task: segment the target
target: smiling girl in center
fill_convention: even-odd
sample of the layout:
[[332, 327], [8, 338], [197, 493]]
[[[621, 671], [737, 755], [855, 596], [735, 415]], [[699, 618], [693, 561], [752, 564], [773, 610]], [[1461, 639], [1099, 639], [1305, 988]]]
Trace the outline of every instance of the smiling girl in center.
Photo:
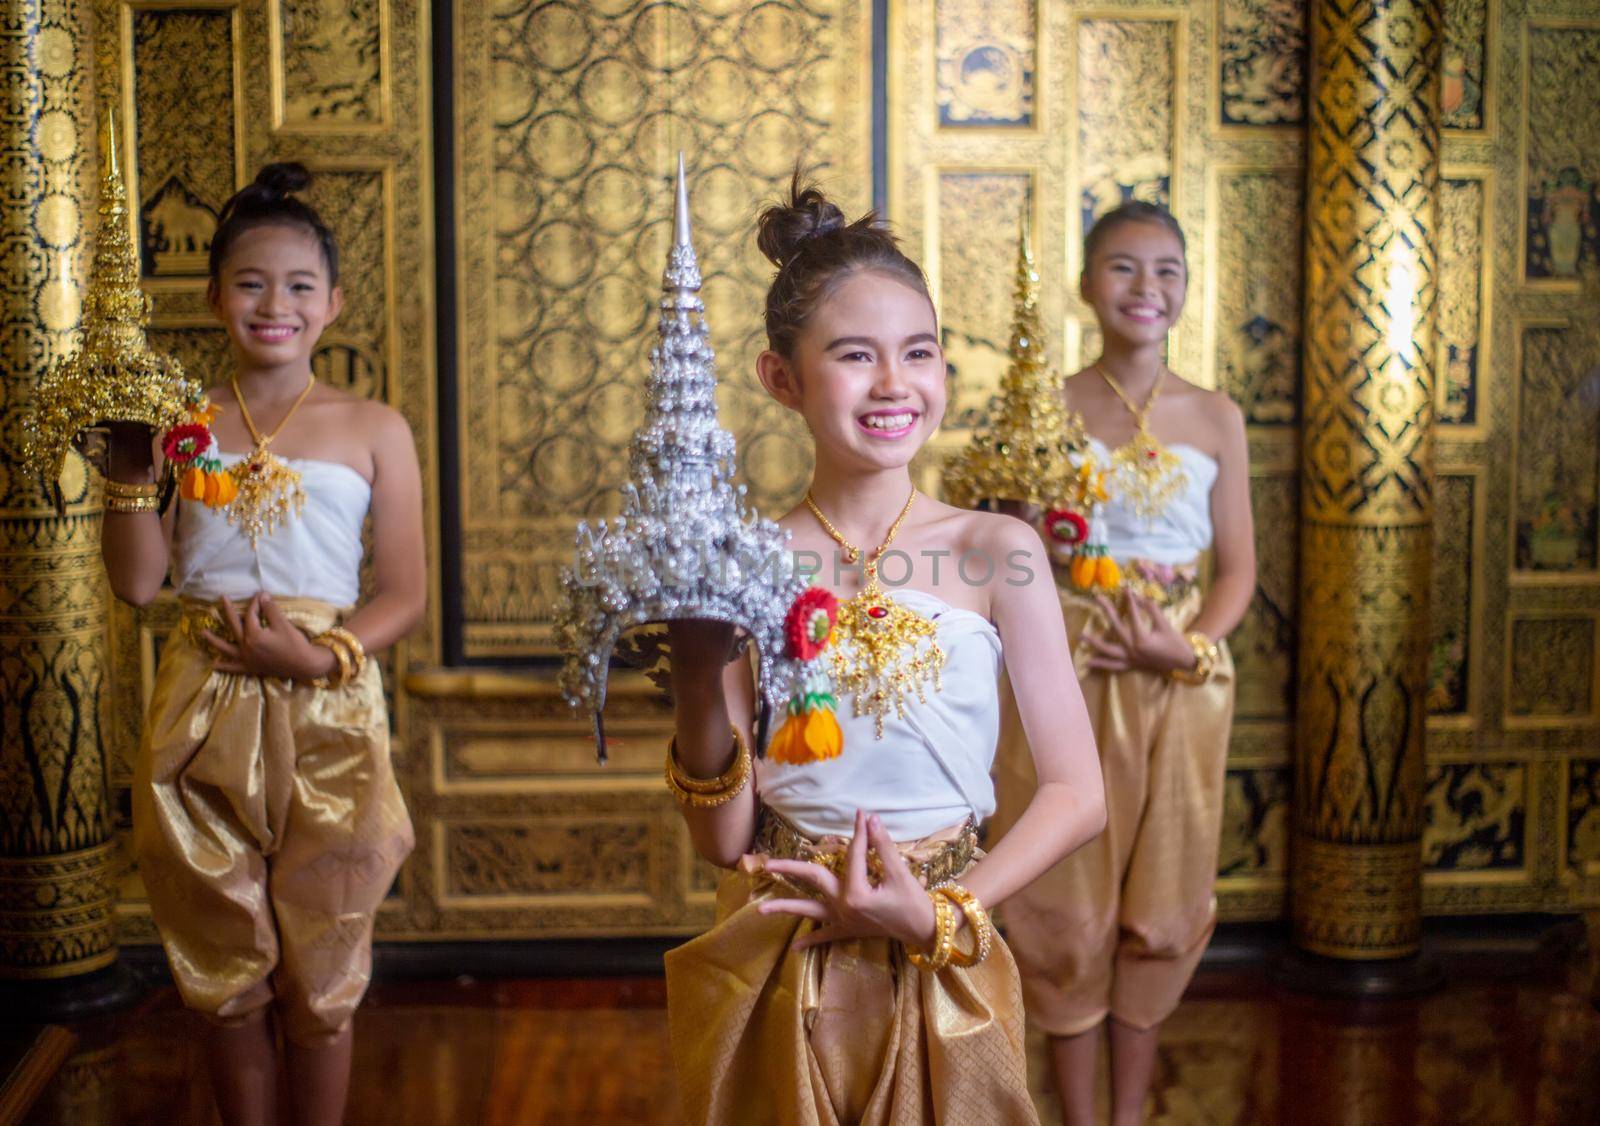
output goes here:
[[[1101, 829], [1105, 799], [1042, 542], [1021, 520], [950, 508], [913, 489], [909, 464], [940, 423], [946, 404], [945, 364], [924, 276], [870, 214], [853, 223], [797, 177], [788, 201], [761, 214], [758, 245], [778, 269], [765, 306], [769, 346], [757, 362], [768, 393], [803, 419], [815, 443], [815, 472], [805, 500], [781, 519], [796, 553], [838, 558], [811, 616], [841, 598], [832, 636], [820, 653], [836, 696], [844, 746], [779, 747], [793, 719], [757, 767], [750, 750], [756, 699], [748, 662], [732, 659], [733, 627], [681, 621], [670, 625], [676, 728], [666, 771], [699, 854], [730, 871], [720, 886], [715, 928], [667, 956], [669, 1016], [686, 1122], [702, 1123], [1035, 1123], [1027, 1082], [1017, 967], [985, 914]], [[1040, 785], [1005, 840], [984, 856], [975, 829], [995, 808], [989, 772], [999, 731], [1002, 653], [1028, 736]], [[878, 565], [891, 546], [912, 560], [909, 577], [891, 593], [879, 582]], [[995, 562], [984, 582], [966, 583], [947, 561], [972, 551]]]

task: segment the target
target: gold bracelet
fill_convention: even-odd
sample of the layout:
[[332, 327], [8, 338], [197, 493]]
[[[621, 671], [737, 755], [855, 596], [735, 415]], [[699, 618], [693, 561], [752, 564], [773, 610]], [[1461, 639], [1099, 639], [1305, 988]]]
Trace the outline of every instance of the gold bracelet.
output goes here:
[[739, 751], [742, 745], [742, 738], [737, 729], [732, 727], [735, 751], [735, 758], [726, 771], [712, 780], [697, 778], [684, 772], [677, 759], [676, 734], [670, 739], [668, 750], [668, 762], [676, 788], [699, 794], [719, 794], [737, 782], [742, 771]]
[[[735, 761], [731, 767], [716, 779], [698, 779], [684, 773], [676, 758], [675, 737], [669, 744], [666, 759], [665, 776], [668, 787], [679, 804], [698, 809], [716, 808], [732, 800], [747, 786], [752, 773], [752, 760], [749, 748], [736, 728], [731, 728], [736, 752]], [[703, 789], [714, 784], [715, 789]]]
[[139, 498], [148, 497], [153, 498], [159, 495], [159, 487], [157, 483], [151, 482], [132, 483], [122, 482], [108, 477], [103, 479], [103, 489], [106, 497]]
[[960, 967], [970, 967], [980, 963], [991, 953], [994, 931], [992, 922], [977, 897], [960, 884], [948, 883], [939, 886], [934, 890], [961, 910], [975, 936], [973, 953], [964, 954], [952, 944], [951, 964]]
[[319, 688], [342, 688], [349, 682], [353, 674], [353, 665], [350, 654], [341, 639], [333, 635], [330, 631], [311, 637], [312, 644], [326, 648], [334, 655], [338, 670], [337, 674], [329, 674], [317, 677], [311, 681], [312, 685]]
[[1196, 662], [1193, 670], [1173, 669], [1170, 673], [1171, 678], [1180, 682], [1193, 685], [1205, 684], [1210, 680], [1215, 670], [1215, 666], [1220, 654], [1218, 644], [1201, 632], [1195, 631], [1187, 634], [1186, 639], [1193, 650]]
[[134, 496], [108, 494], [104, 497], [103, 506], [106, 512], [117, 514], [159, 513], [159, 499], [155, 494]]
[[337, 625], [325, 630], [325, 635], [337, 640], [344, 646], [353, 666], [350, 680], [359, 677], [364, 669], [367, 658], [363, 644], [355, 634], [346, 627]]
[[948, 898], [935, 892], [929, 892], [935, 912], [935, 935], [933, 947], [929, 954], [925, 955], [907, 947], [906, 954], [909, 962], [920, 970], [933, 973], [940, 972], [949, 965], [954, 951], [954, 935], [956, 924], [956, 908]]

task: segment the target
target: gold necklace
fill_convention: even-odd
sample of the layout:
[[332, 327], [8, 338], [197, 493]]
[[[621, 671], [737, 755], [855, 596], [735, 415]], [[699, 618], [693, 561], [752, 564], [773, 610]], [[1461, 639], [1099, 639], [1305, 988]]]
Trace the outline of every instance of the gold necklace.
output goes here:
[[1111, 464], [1114, 486], [1127, 497], [1136, 514], [1148, 521], [1159, 517], [1173, 498], [1189, 482], [1179, 457], [1153, 436], [1148, 427], [1149, 415], [1162, 389], [1167, 370], [1164, 366], [1159, 370], [1156, 382], [1142, 408], [1136, 407], [1116, 381], [1097, 364], [1095, 369], [1135, 419], [1135, 434], [1111, 455]]
[[[936, 623], [898, 604], [878, 583], [879, 564], [911, 508], [917, 494], [915, 488], [882, 542], [862, 565], [866, 583], [860, 592], [840, 605], [835, 627], [840, 643], [830, 647], [831, 669], [837, 692], [853, 694], [853, 714], [874, 716], [876, 737], [882, 739], [885, 719], [892, 709], [898, 717], [905, 717], [907, 699], [913, 692], [919, 700], [926, 702], [926, 682], [931, 680], [935, 691], [941, 690], [940, 675], [946, 658], [936, 639]], [[862, 558], [862, 550], [848, 541], [819, 509], [808, 490], [804, 503], [845, 553], [846, 562], [853, 564]]]
[[262, 435], [254, 423], [235, 377], [230, 380], [241, 415], [254, 443], [252, 453], [229, 469], [237, 483], [238, 493], [226, 510], [229, 523], [237, 525], [255, 551], [260, 535], [269, 534], [292, 515], [298, 516], [304, 507], [305, 497], [300, 474], [270, 452], [268, 448], [313, 389], [316, 377], [308, 375], [308, 383], [270, 434]]

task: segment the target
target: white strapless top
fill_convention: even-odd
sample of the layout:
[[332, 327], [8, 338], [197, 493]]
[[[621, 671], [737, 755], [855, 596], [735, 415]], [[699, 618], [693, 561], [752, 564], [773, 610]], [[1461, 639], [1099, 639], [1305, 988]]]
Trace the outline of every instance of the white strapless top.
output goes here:
[[[1212, 545], [1213, 535], [1209, 495], [1220, 471], [1216, 460], [1196, 447], [1181, 443], [1167, 443], [1168, 448], [1180, 459], [1188, 484], [1170, 500], [1161, 516], [1148, 520], [1138, 515], [1130, 504], [1111, 489], [1112, 497], [1099, 507], [1095, 539], [1105, 543], [1111, 555], [1119, 560], [1140, 559], [1168, 566], [1192, 562]], [[1105, 444], [1092, 437], [1088, 439], [1103, 467], [1109, 467], [1111, 452]]]
[[[237, 602], [263, 592], [279, 597], [313, 598], [341, 608], [355, 605], [359, 596], [360, 568], [363, 556], [362, 529], [370, 504], [372, 487], [358, 471], [344, 464], [321, 460], [284, 458], [284, 462], [300, 472], [306, 499], [303, 510], [260, 537], [255, 550], [241, 531], [228, 523], [224, 512], [187, 500], [178, 504], [172, 559], [172, 582], [179, 595], [210, 601], [224, 597]], [[242, 460], [240, 455], [218, 454], [226, 466]]]
[[980, 822], [995, 812], [994, 788], [990, 775], [999, 735], [1002, 646], [995, 626], [977, 612], [955, 608], [927, 592], [903, 588], [889, 591], [897, 602], [936, 621], [937, 641], [947, 656], [938, 693], [928, 687], [926, 703], [910, 698], [905, 719], [889, 714], [880, 741], [872, 715], [852, 716], [853, 699], [840, 696], [837, 712], [844, 738], [844, 751], [834, 760], [791, 766], [764, 759], [758, 763], [757, 783], [761, 800], [810, 836], [853, 835], [856, 809], [879, 814], [889, 835], [896, 841], [913, 841], [974, 816]]

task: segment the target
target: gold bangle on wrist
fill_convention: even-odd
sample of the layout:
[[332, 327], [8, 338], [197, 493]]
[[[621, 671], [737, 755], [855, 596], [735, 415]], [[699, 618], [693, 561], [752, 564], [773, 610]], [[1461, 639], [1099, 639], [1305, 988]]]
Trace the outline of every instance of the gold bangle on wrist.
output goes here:
[[966, 918], [969, 929], [974, 933], [974, 948], [972, 953], [964, 954], [952, 943], [951, 964], [960, 967], [974, 966], [986, 959], [992, 949], [994, 933], [992, 922], [977, 897], [960, 884], [948, 883], [934, 889], [936, 893], [959, 908]]
[[926, 955], [908, 947], [906, 953], [908, 961], [920, 970], [932, 973], [940, 972], [950, 964], [954, 950], [954, 934], [956, 926], [956, 908], [950, 899], [936, 891], [930, 891], [929, 896], [935, 911], [935, 935], [932, 950]]
[[336, 625], [325, 631], [325, 635], [336, 640], [344, 646], [353, 666], [349, 680], [361, 675], [367, 660], [364, 646], [356, 635], [346, 627]]
[[1199, 685], [1207, 683], [1212, 677], [1220, 653], [1218, 643], [1199, 631], [1192, 631], [1185, 636], [1194, 653], [1196, 663], [1193, 669], [1172, 669], [1171, 678], [1186, 684]]
[[335, 656], [337, 672], [317, 677], [311, 683], [317, 688], [341, 688], [349, 682], [353, 674], [353, 664], [351, 656], [343, 642], [330, 631], [311, 637], [312, 644], [328, 649]]
[[159, 513], [159, 497], [154, 494], [131, 496], [108, 494], [103, 499], [104, 510], [109, 513], [123, 514]]
[[135, 498], [154, 498], [158, 496], [159, 486], [153, 482], [128, 483], [115, 480], [111, 478], [103, 478], [103, 490], [106, 497]]
[[743, 791], [752, 774], [752, 761], [749, 747], [736, 727], [730, 727], [735, 749], [734, 763], [718, 777], [712, 779], [696, 778], [684, 772], [677, 759], [675, 735], [669, 743], [666, 758], [665, 775], [668, 788], [679, 803], [697, 809], [715, 808], [727, 803]]

